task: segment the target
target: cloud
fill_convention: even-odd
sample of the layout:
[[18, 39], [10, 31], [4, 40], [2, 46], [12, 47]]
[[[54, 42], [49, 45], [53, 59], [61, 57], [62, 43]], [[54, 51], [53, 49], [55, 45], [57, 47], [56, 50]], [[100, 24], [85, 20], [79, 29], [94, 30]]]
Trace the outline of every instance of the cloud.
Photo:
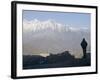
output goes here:
[[90, 45], [90, 32], [88, 28], [84, 27], [85, 28], [77, 27], [79, 28], [75, 27], [71, 27], [65, 24], [58, 23], [55, 21], [54, 20], [40, 21], [36, 19], [35, 19], [31, 21], [24, 20], [23, 23], [23, 54], [30, 55], [46, 53], [51, 53], [56, 54], [67, 50], [70, 51], [71, 54], [77, 57], [81, 57], [83, 54], [82, 55], [82, 50], [80, 44], [83, 38], [84, 37], [85, 37], [89, 45], [88, 48], [89, 51]]

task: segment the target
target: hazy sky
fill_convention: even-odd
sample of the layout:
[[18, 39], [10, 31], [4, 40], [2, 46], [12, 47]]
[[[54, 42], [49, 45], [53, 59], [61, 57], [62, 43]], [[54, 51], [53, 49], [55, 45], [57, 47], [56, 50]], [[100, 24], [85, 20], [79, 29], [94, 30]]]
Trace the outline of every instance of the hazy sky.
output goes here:
[[88, 13], [72, 13], [68, 12], [70, 13], [66, 12], [53, 12], [39, 11], [35, 11], [31, 10], [33, 11], [25, 10], [23, 12], [23, 19], [30, 21], [31, 20], [37, 19], [41, 21], [45, 21], [49, 19], [55, 20], [56, 22], [69, 25], [75, 27], [90, 27], [90, 14]]

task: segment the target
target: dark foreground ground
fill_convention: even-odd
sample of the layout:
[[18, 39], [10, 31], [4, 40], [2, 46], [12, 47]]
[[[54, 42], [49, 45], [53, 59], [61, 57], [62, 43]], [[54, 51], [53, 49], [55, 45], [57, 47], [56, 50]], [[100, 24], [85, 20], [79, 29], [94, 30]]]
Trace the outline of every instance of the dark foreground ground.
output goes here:
[[45, 57], [44, 57], [37, 55], [23, 55], [23, 69], [36, 69], [47, 68], [51, 68], [66, 67], [75, 67], [86, 66], [90, 66], [91, 65], [90, 61], [91, 63], [90, 59], [91, 61], [90, 57], [90, 53], [87, 53], [86, 57], [79, 59], [77, 59], [70, 55], [68, 51], [65, 51], [65, 52], [58, 54], [50, 54], [49, 56]]

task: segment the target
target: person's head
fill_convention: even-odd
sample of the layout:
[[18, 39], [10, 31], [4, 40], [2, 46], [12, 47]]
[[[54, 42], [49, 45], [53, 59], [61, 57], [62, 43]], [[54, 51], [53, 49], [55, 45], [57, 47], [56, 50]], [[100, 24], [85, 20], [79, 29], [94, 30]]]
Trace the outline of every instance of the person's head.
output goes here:
[[85, 38], [82, 39], [85, 41]]

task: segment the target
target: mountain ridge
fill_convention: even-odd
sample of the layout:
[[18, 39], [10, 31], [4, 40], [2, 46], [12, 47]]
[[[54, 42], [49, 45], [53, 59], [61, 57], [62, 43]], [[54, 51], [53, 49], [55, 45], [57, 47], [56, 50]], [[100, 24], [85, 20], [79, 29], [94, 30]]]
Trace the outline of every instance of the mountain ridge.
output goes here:
[[56, 54], [54, 54], [50, 53], [49, 55], [45, 57], [38, 55], [23, 55], [23, 69], [29, 69], [44, 68], [49, 68], [64, 67], [75, 67], [86, 66], [90, 66], [91, 64], [90, 59], [91, 61], [90, 57], [91, 59], [90, 54], [91, 53], [87, 53], [86, 56], [86, 57], [79, 58], [75, 58], [74, 56], [69, 53], [69, 51], [64, 51], [64, 52]]
[[77, 27], [71, 27], [70, 25], [64, 24], [59, 23], [53, 20], [49, 19], [45, 21], [41, 21], [37, 19], [35, 19], [31, 21], [24, 20], [23, 23], [23, 29], [25, 30], [29, 29], [28, 30], [32, 31], [36, 32], [34, 31], [39, 31], [47, 29], [49, 30], [61, 32], [74, 31], [74, 32], [77, 31], [86, 31], [89, 29], [85, 27], [83, 28], [82, 26], [81, 28]]

